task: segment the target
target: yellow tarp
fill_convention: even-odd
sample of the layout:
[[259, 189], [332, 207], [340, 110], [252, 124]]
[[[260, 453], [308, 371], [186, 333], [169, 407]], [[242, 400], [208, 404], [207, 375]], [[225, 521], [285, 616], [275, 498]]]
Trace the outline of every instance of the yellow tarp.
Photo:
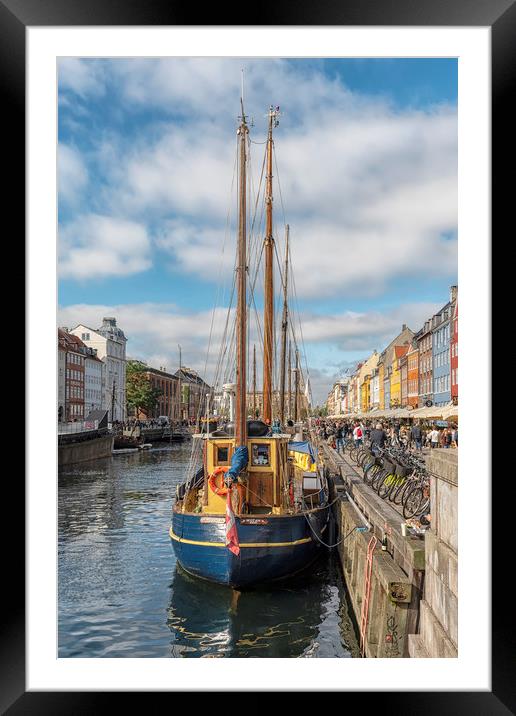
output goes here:
[[295, 451], [289, 451], [289, 456], [294, 457], [294, 465], [304, 471], [316, 472], [316, 465], [309, 454]]

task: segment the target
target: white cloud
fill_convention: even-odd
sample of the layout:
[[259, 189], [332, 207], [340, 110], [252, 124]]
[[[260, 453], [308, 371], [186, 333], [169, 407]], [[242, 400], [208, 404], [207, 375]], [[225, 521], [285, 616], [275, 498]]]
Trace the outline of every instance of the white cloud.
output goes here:
[[[140, 304], [105, 305], [78, 304], [60, 308], [58, 324], [71, 327], [81, 323], [94, 328], [100, 325], [104, 316], [114, 316], [128, 339], [127, 357], [144, 360], [154, 367], [164, 366], [173, 373], [178, 367], [178, 343], [182, 348], [183, 363], [196, 370], [211, 383], [214, 379], [227, 318], [227, 308], [221, 307], [207, 311], [185, 311], [172, 304], [144, 303]], [[304, 315], [301, 319], [304, 341], [308, 352], [315, 343], [331, 346], [332, 360], [327, 359], [324, 348], [318, 350], [318, 360], [313, 354], [309, 363], [310, 381], [315, 402], [320, 402], [325, 398], [332, 383], [342, 372], [345, 367], [354, 367], [356, 360], [349, 359], [349, 352], [362, 351], [364, 358], [375, 349], [381, 351], [401, 331], [403, 322], [415, 331], [440, 307], [435, 304], [420, 303], [400, 305], [384, 312], [372, 311], [362, 314], [347, 312], [330, 316]], [[250, 345], [257, 341], [257, 366], [258, 382], [261, 382], [261, 345], [252, 335]], [[219, 385], [231, 378], [231, 373], [224, 373], [225, 364], [232, 361], [223, 360], [223, 370], [219, 374]], [[229, 326], [233, 324], [234, 314], [231, 314]], [[305, 366], [303, 357], [300, 363]]]
[[425, 320], [431, 316], [440, 308], [439, 304], [422, 302], [420, 303], [402, 304], [385, 311], [353, 312], [349, 311], [338, 314], [328, 315], [309, 314], [301, 316], [301, 324], [305, 343], [319, 343], [324, 342], [334, 345], [341, 351], [365, 350], [370, 352], [375, 349], [380, 352], [396, 335], [402, 331], [402, 326], [406, 325], [415, 332], [420, 329]]
[[[154, 367], [165, 366], [173, 373], [178, 367], [178, 343], [182, 348], [182, 358], [183, 364], [198, 371], [200, 375], [213, 379], [219, 350], [226, 323], [227, 309], [222, 308], [206, 311], [186, 312], [171, 304], [144, 303], [140, 304], [105, 305], [95, 304], [78, 304], [59, 308], [58, 325], [72, 327], [80, 323], [94, 328], [100, 325], [104, 316], [115, 316], [118, 324], [128, 338], [127, 357], [144, 360]], [[209, 358], [206, 358], [209, 344], [211, 345]]]
[[80, 196], [80, 192], [85, 188], [88, 182], [88, 172], [80, 152], [74, 148], [63, 143], [59, 143], [58, 148], [58, 174], [59, 200], [69, 204], [75, 204]]
[[[376, 295], [403, 276], [453, 277], [456, 271], [457, 183], [457, 109], [444, 105], [425, 111], [395, 109], [385, 101], [350, 92], [340, 81], [330, 79], [315, 69], [278, 60], [248, 63], [246, 78], [247, 111], [257, 119], [252, 135], [255, 142], [264, 140], [265, 111], [270, 102], [280, 101], [285, 111], [274, 142], [280, 171], [275, 173], [275, 234], [283, 237], [282, 199], [291, 233], [298, 296], [308, 297], [359, 294]], [[221, 251], [228, 210], [234, 219], [235, 198], [231, 191], [236, 141], [234, 133], [240, 88], [240, 60], [180, 58], [112, 61], [107, 65], [131, 111], [157, 107], [175, 117], [124, 145], [122, 136], [118, 136], [116, 151], [102, 138], [97, 158], [108, 157], [103, 165], [106, 184], [97, 195], [112, 212], [159, 227], [157, 246], [171, 253], [175, 266], [202, 279], [214, 279], [213, 265]], [[263, 147], [252, 146], [255, 187], [258, 183]], [[90, 71], [97, 79], [101, 69], [93, 64]]]
[[58, 59], [58, 80], [60, 89], [70, 90], [82, 98], [90, 96], [99, 96], [104, 94], [105, 90], [105, 75], [104, 66], [102, 62], [98, 60], [89, 60], [72, 57]]
[[136, 222], [108, 216], [91, 214], [80, 216], [60, 229], [59, 242], [60, 259], [59, 264], [61, 277], [81, 280], [111, 276], [125, 276], [144, 271], [151, 267], [150, 252], [151, 243], [145, 226]]

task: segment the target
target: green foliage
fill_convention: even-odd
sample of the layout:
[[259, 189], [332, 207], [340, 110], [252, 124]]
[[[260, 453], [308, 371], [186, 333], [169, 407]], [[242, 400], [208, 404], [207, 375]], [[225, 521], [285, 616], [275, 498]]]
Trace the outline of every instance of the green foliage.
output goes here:
[[147, 366], [140, 361], [131, 360], [127, 362], [126, 369], [126, 400], [128, 408], [134, 409], [136, 413], [143, 412], [148, 415], [157, 406], [159, 397], [163, 392], [159, 389], [153, 388], [149, 379], [145, 373]]

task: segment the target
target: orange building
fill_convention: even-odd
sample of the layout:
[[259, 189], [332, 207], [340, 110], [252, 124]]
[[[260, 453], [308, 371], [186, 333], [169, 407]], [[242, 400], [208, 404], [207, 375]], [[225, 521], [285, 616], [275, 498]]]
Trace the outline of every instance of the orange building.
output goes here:
[[416, 408], [418, 407], [419, 385], [419, 350], [416, 338], [412, 343], [407, 354], [407, 400], [406, 405], [410, 407]]

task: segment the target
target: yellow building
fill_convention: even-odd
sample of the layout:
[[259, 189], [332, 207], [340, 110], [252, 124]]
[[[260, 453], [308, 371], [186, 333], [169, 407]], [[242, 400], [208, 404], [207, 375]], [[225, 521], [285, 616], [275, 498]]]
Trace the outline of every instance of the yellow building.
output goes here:
[[[375, 350], [360, 367], [358, 371], [358, 378], [359, 394], [358, 398], [359, 402], [359, 407], [362, 412], [367, 412], [370, 408], [370, 381], [373, 370], [378, 366], [379, 355], [376, 350]], [[363, 389], [365, 383], [368, 385]]]
[[401, 406], [401, 381], [400, 360], [408, 351], [409, 347], [408, 345], [394, 346], [394, 353], [392, 365], [392, 372], [390, 378], [390, 406], [385, 406], [388, 407], [395, 408]]
[[361, 402], [360, 407], [362, 412], [367, 412], [370, 407], [370, 383], [371, 377], [368, 373], [365, 377], [361, 385]]

